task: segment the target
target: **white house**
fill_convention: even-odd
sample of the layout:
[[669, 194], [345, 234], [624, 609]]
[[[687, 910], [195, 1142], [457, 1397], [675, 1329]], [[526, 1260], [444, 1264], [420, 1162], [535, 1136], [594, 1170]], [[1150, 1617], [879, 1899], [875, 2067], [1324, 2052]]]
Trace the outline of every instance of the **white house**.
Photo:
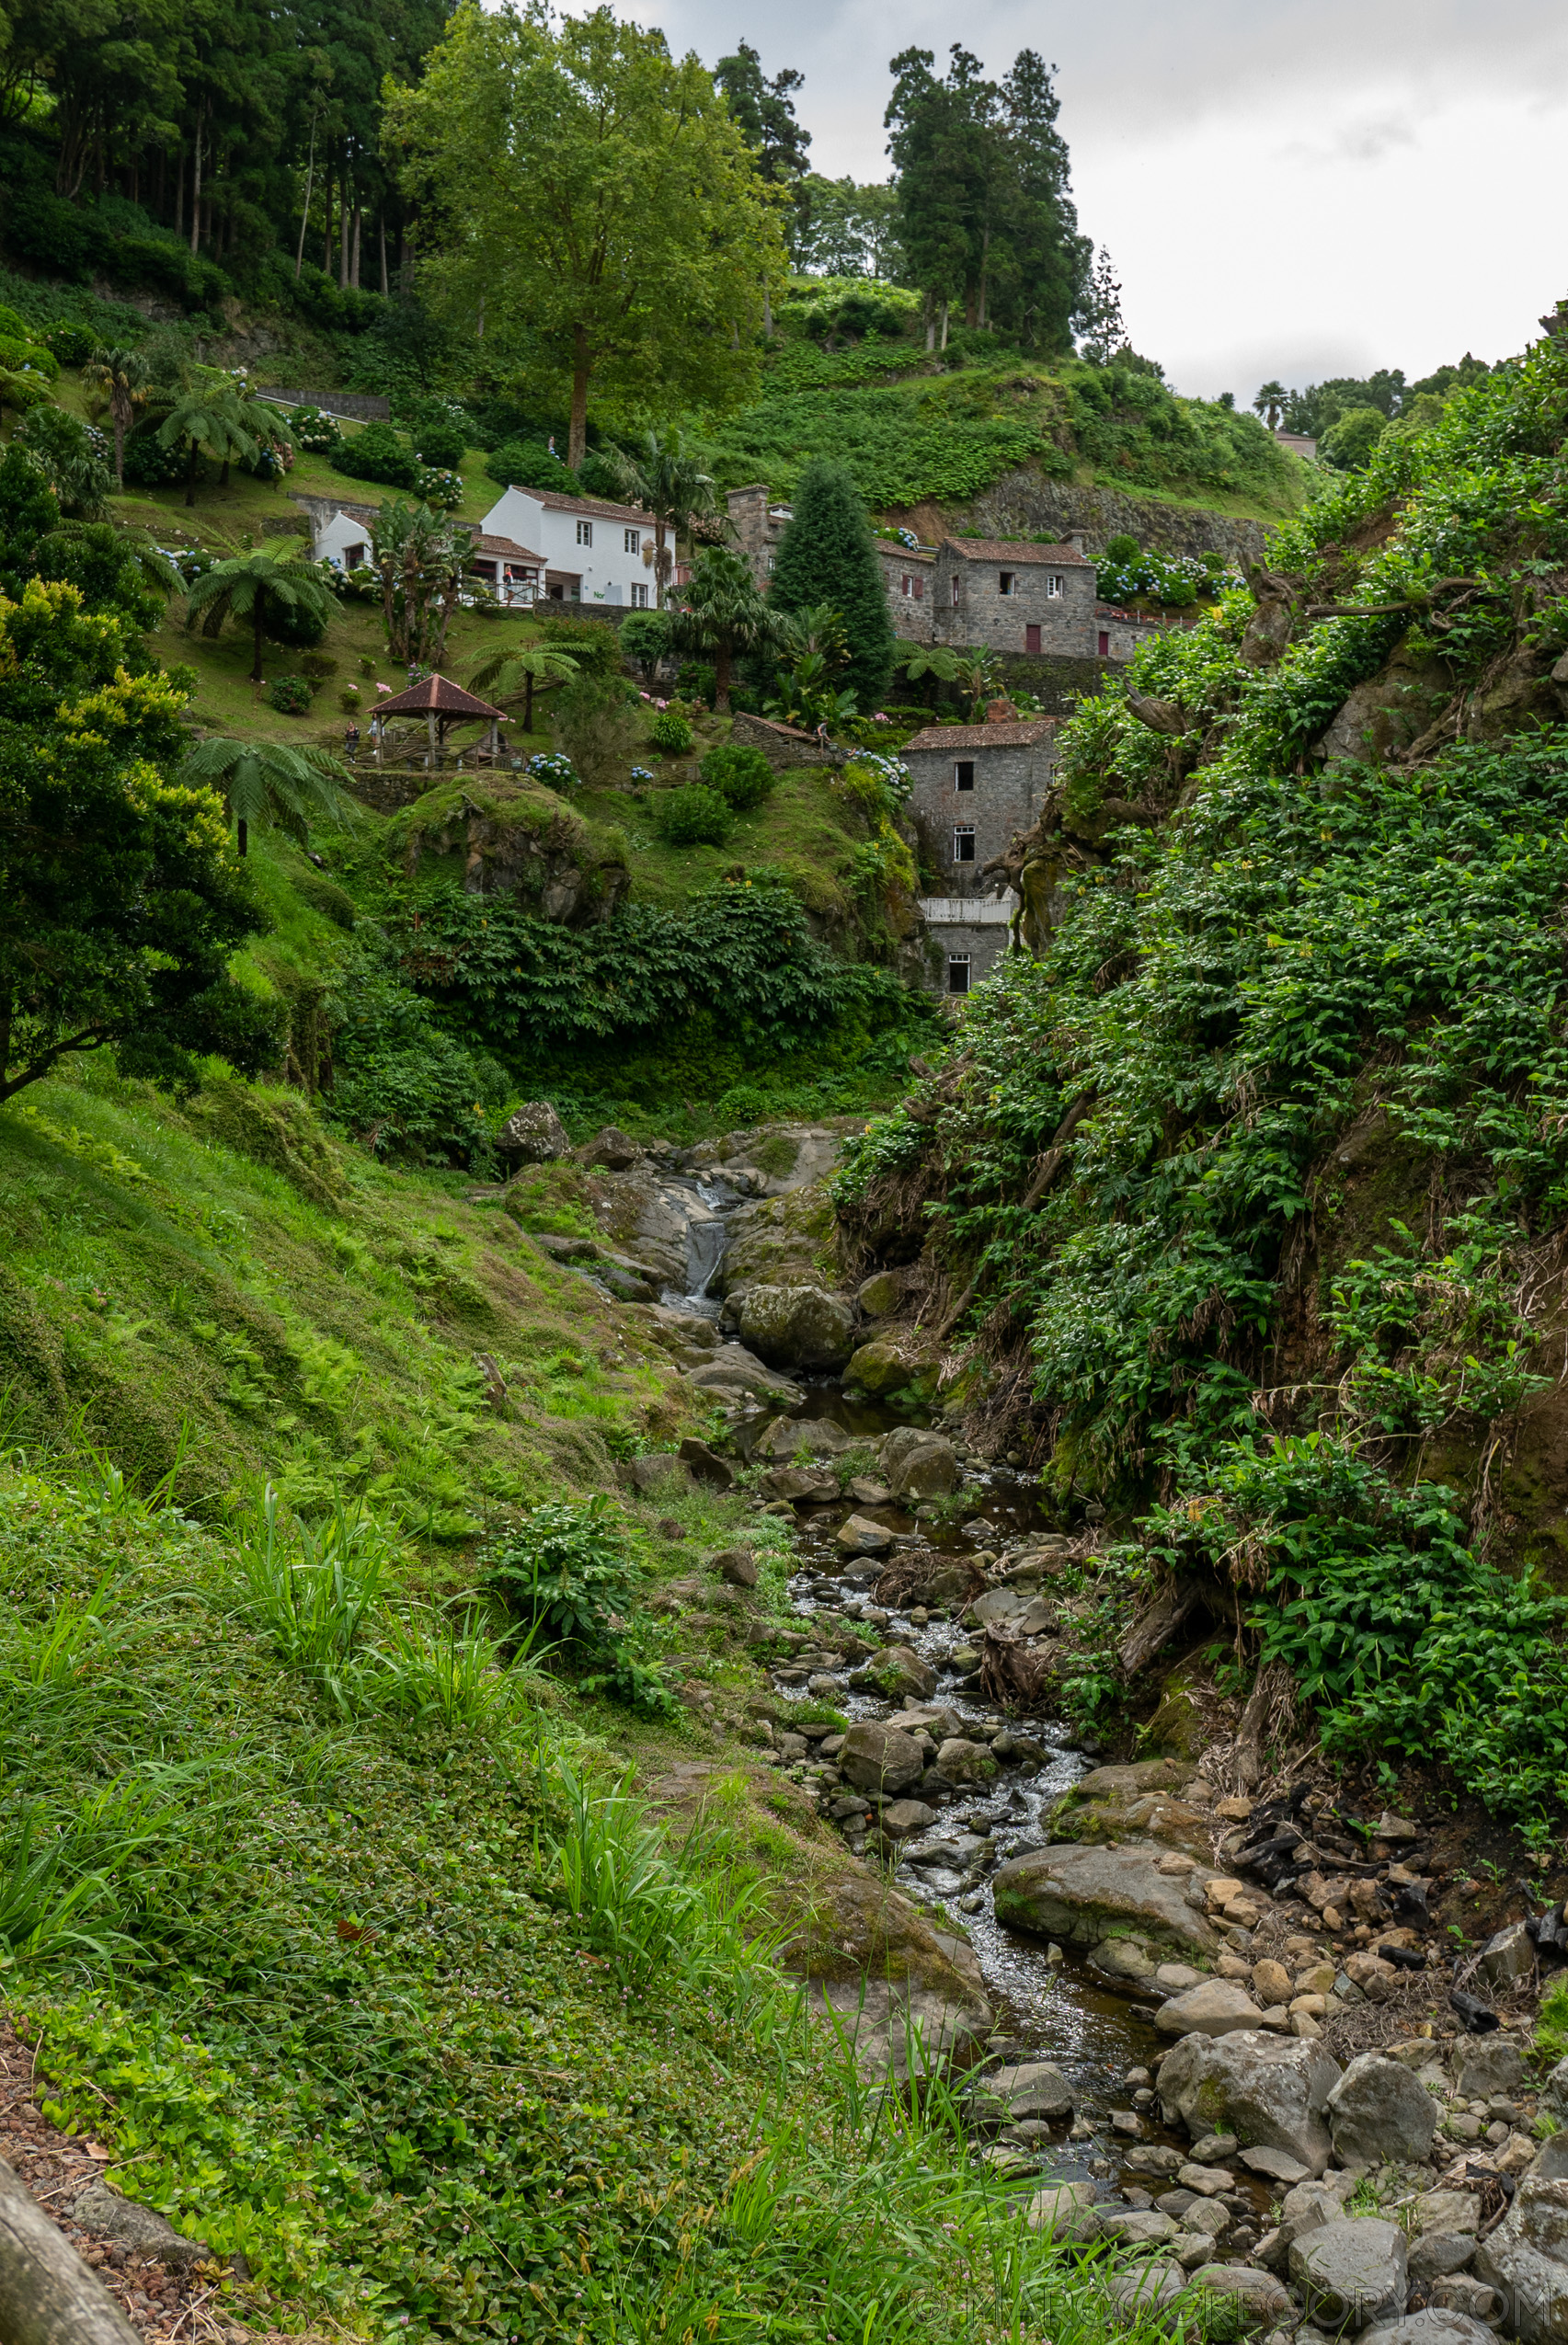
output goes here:
[[510, 486], [483, 519], [481, 529], [485, 536], [508, 538], [539, 551], [544, 565], [545, 600], [595, 601], [621, 608], [649, 608], [656, 599], [652, 564], [653, 532], [648, 515], [639, 508], [529, 487]]
[[368, 520], [339, 509], [329, 519], [318, 523], [314, 532], [314, 559], [326, 561], [347, 572], [371, 561], [372, 525]]

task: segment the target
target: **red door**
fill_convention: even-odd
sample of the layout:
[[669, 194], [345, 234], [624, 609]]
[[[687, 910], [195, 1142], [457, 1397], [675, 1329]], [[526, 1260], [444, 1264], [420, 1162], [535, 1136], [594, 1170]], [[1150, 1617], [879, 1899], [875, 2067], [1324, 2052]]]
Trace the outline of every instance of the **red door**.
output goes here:
[[1027, 624], [1025, 631], [1025, 653], [1037, 654], [1041, 652], [1041, 627], [1037, 624]]
[[1110, 638], [1108, 631], [1100, 631], [1098, 635], [1098, 653], [1100, 657], [1104, 658], [1109, 656], [1110, 646]]

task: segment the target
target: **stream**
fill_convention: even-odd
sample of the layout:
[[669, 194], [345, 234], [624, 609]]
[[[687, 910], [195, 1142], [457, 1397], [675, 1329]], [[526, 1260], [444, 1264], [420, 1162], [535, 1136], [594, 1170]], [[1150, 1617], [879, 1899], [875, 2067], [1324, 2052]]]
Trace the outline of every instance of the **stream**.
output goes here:
[[[1120, 1981], [1115, 1987], [1078, 1956], [997, 1921], [990, 1878], [1006, 1859], [1049, 1841], [1045, 1819], [1054, 1801], [1098, 1760], [1059, 1722], [1043, 1717], [1001, 1717], [968, 1682], [975, 1661], [959, 1662], [969, 1635], [945, 1610], [880, 1608], [870, 1593], [884, 1562], [845, 1558], [834, 1537], [849, 1513], [863, 1512], [896, 1534], [916, 1534], [933, 1551], [959, 1554], [1017, 1541], [1045, 1527], [1030, 1490], [1011, 1469], [969, 1458], [960, 1470], [973, 1507], [961, 1525], [921, 1524], [899, 1504], [858, 1504], [849, 1497], [795, 1509], [798, 1568], [790, 1584], [792, 1607], [804, 1630], [819, 1613], [844, 1623], [863, 1622], [919, 1653], [938, 1676], [931, 1699], [950, 1708], [967, 1726], [1007, 1727], [1042, 1747], [1042, 1757], [1002, 1766], [985, 1789], [920, 1794], [938, 1810], [938, 1822], [900, 1847], [888, 1874], [896, 1887], [939, 1925], [961, 1929], [978, 1959], [1009, 2057], [1047, 2059], [1070, 2087], [1078, 2116], [1067, 2139], [1037, 2145], [1038, 2163], [1054, 2175], [1107, 2184], [1130, 2144], [1112, 2132], [1109, 2111], [1137, 2109], [1143, 2141], [1175, 2142], [1161, 2124], [1146, 2072], [1167, 2042], [1152, 2027], [1154, 2000]], [[716, 1321], [723, 1306], [713, 1291], [727, 1249], [730, 1216], [750, 1198], [739, 1184], [712, 1173], [689, 1180], [698, 1208], [689, 1226], [687, 1288], [664, 1299], [685, 1311]], [[773, 1673], [777, 1694], [807, 1709], [827, 1703], [848, 1719], [889, 1719], [899, 1705], [849, 1687], [852, 1663], [804, 1671], [784, 1664]], [[874, 1441], [907, 1420], [879, 1404], [847, 1401], [836, 1381], [795, 1375], [805, 1397], [782, 1413], [795, 1419], [829, 1419], [856, 1441]], [[734, 1424], [737, 1447], [746, 1456], [756, 1435], [781, 1413], [777, 1404], [748, 1408]], [[1130, 2196], [1147, 2205], [1142, 2175], [1131, 2174]]]

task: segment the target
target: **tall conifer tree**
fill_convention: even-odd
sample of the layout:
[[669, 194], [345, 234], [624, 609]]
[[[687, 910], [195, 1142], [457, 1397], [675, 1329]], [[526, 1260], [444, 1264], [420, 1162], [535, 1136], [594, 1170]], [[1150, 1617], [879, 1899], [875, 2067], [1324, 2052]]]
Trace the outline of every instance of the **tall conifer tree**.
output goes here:
[[807, 466], [794, 501], [794, 517], [781, 542], [770, 595], [774, 607], [789, 612], [829, 604], [840, 615], [850, 659], [840, 681], [855, 692], [862, 711], [875, 710], [888, 683], [895, 644], [879, 559], [861, 497], [847, 468], [818, 458]]

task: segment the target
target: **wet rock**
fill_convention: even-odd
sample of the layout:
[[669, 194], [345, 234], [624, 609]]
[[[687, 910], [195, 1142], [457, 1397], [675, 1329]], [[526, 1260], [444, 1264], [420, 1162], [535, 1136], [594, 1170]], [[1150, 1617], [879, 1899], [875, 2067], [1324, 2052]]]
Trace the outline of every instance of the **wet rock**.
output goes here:
[[577, 1151], [578, 1161], [588, 1167], [619, 1172], [630, 1170], [645, 1155], [642, 1148], [620, 1128], [607, 1124]]
[[1436, 2121], [1436, 2103], [1405, 2065], [1368, 2052], [1353, 2059], [1328, 2096], [1326, 2107], [1336, 2160], [1342, 2165], [1419, 2164], [1429, 2156]]
[[554, 1106], [548, 1102], [530, 1102], [514, 1112], [497, 1136], [495, 1145], [498, 1154], [515, 1161], [536, 1163], [557, 1161], [570, 1152], [570, 1139]]
[[[1198, 2167], [1225, 2168], [1238, 2153], [1239, 2144], [1234, 2134], [1216, 2133], [1206, 2135], [1195, 2142], [1187, 2163]], [[1226, 2176], [1224, 2187], [1230, 2188], [1230, 2178]]]
[[1239, 2031], [1213, 2038], [1196, 2033], [1182, 2038], [1161, 2065], [1157, 2088], [1168, 2116], [1179, 2117], [1193, 2131], [1224, 2127], [1244, 2145], [1283, 2149], [1315, 2175], [1322, 2174], [1333, 2148], [1324, 2112], [1328, 2097], [1342, 2071], [1319, 2043], [1258, 2032]]
[[906, 1799], [886, 1804], [880, 1812], [879, 1824], [882, 1834], [895, 1841], [907, 1839], [929, 1828], [937, 1819], [937, 1812], [920, 1801]]
[[729, 1586], [744, 1589], [753, 1588], [758, 1584], [759, 1569], [756, 1555], [751, 1550], [740, 1546], [718, 1550], [709, 1560], [709, 1569], [716, 1573]]
[[1158, 2259], [1124, 2272], [1115, 2273], [1104, 2282], [1108, 2309], [1124, 2325], [1141, 2323], [1176, 2299], [1186, 2283], [1186, 2276], [1177, 2262]]
[[1218, 2038], [1238, 2030], [1257, 2029], [1263, 2017], [1248, 1993], [1235, 1982], [1213, 1978], [1166, 2001], [1155, 2013], [1155, 2024], [1162, 2032], [1182, 2038], [1196, 2033]]
[[1071, 1843], [1051, 1846], [1016, 1857], [1000, 1869], [993, 1881], [993, 1901], [998, 1918], [1048, 1937], [1091, 1947], [1133, 1929], [1159, 1950], [1212, 1955], [1220, 1942], [1209, 1923], [1187, 1904], [1180, 1883], [1156, 1870], [1157, 1851], [1151, 1847], [1108, 1848]]
[[773, 1367], [828, 1371], [845, 1365], [853, 1349], [853, 1309], [847, 1298], [815, 1285], [772, 1285], [760, 1283], [748, 1287], [740, 1312], [739, 1332], [742, 1342]]
[[799, 1387], [765, 1366], [762, 1361], [738, 1343], [722, 1344], [711, 1357], [689, 1370], [689, 1381], [698, 1389], [719, 1399], [775, 1401], [788, 1406], [798, 1404], [805, 1396]]
[[1238, 2328], [1244, 2330], [1266, 2329], [1292, 2316], [1295, 2308], [1287, 2289], [1271, 2274], [1242, 2265], [1206, 2263], [1183, 2292], [1181, 2303], [1192, 2302], [1200, 2334], [1204, 2332], [1203, 2305], [1222, 2302]]
[[1240, 2160], [1249, 2170], [1264, 2178], [1288, 2187], [1307, 2179], [1309, 2169], [1300, 2160], [1279, 2149], [1263, 2146], [1241, 2149]]
[[1025, 2217], [1028, 2227], [1050, 2240], [1084, 2242], [1099, 2235], [1100, 2220], [1094, 2206], [1093, 2186], [1084, 2182], [1067, 2182], [1045, 2189], [1030, 2200]]
[[956, 1452], [945, 1436], [911, 1426], [898, 1426], [883, 1439], [878, 1451], [878, 1466], [894, 1494], [916, 1501], [938, 1497], [956, 1490], [959, 1477]]
[[940, 1350], [933, 1338], [902, 1330], [876, 1337], [855, 1347], [844, 1370], [844, 1385], [876, 1398], [899, 1393], [913, 1393], [924, 1404], [935, 1397], [940, 1369]]
[[956, 1788], [985, 1785], [997, 1774], [997, 1763], [981, 1744], [956, 1736], [943, 1742], [937, 1752], [934, 1763], [935, 1771], [949, 1784]]
[[918, 1743], [895, 1728], [867, 1721], [853, 1724], [845, 1734], [838, 1763], [845, 1778], [859, 1789], [896, 1794], [918, 1782], [924, 1770], [924, 1759]]
[[1127, 1979], [1139, 1984], [1153, 1978], [1157, 1966], [1147, 1947], [1132, 1939], [1113, 1939], [1103, 1941], [1095, 1950], [1091, 1959], [1091, 1966], [1105, 1975]]
[[862, 1515], [853, 1513], [835, 1533], [835, 1544], [842, 1553], [852, 1556], [874, 1556], [887, 1553], [892, 1547], [894, 1535], [888, 1528]]
[[843, 1427], [830, 1420], [819, 1418], [791, 1419], [780, 1417], [767, 1426], [752, 1446], [751, 1454], [754, 1458], [795, 1462], [817, 1457], [839, 1455], [852, 1445], [852, 1437]]
[[140, 2255], [161, 2262], [170, 2269], [187, 2269], [210, 2259], [210, 2248], [177, 2232], [160, 2213], [120, 2196], [100, 2180], [90, 2183], [72, 2206], [73, 2220], [86, 2231], [125, 2246]]
[[848, 1494], [861, 1506], [885, 1506], [890, 1504], [893, 1494], [885, 1484], [865, 1477], [853, 1477], [848, 1486]]
[[982, 2087], [985, 2097], [1004, 2106], [1010, 2117], [1016, 2119], [1059, 2120], [1071, 2115], [1075, 2104], [1071, 2090], [1057, 2068], [1049, 2063], [1031, 2062], [997, 2070], [987, 2075]]
[[869, 1689], [884, 1693], [892, 1700], [910, 1696], [924, 1699], [934, 1690], [937, 1674], [918, 1653], [906, 1647], [888, 1647], [876, 1656], [850, 1680], [857, 1690]]
[[1162, 2245], [1175, 2237], [1178, 2225], [1174, 2219], [1151, 2208], [1145, 2211], [1131, 2209], [1107, 2209], [1101, 2211], [1100, 2223], [1102, 2234], [1125, 2247], [1147, 2247]]
[[[1183, 2162], [1179, 2153], [1162, 2145], [1145, 2145], [1134, 2148], [1127, 2153], [1125, 2161], [1127, 2170], [1162, 2178], [1174, 2176]], [[1166, 2212], [1178, 2212], [1174, 2208]]]
[[1309, 2318], [1332, 2332], [1344, 2328], [1360, 2329], [1402, 2314], [1407, 2295], [1406, 2238], [1397, 2225], [1373, 2216], [1333, 2221], [1292, 2242], [1289, 2253], [1289, 2276], [1303, 2294]]
[[1530, 2345], [1568, 2336], [1568, 2180], [1526, 2175], [1504, 2220], [1477, 2248], [1473, 2267], [1477, 2278], [1498, 2292], [1510, 2306], [1512, 2328]]

